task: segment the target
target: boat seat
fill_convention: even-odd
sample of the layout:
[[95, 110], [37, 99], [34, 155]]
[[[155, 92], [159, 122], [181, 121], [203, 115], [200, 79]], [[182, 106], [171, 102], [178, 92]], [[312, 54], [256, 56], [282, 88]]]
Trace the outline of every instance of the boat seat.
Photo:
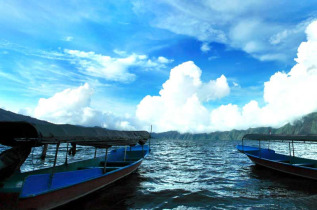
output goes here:
[[313, 167], [314, 165], [314, 163], [297, 163], [292, 165], [297, 166]]

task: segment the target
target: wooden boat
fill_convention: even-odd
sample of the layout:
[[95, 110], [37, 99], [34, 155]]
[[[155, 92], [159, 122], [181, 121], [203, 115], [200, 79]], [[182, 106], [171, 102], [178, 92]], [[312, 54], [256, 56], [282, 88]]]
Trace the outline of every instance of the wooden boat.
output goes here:
[[[0, 175], [7, 175], [0, 179], [0, 209], [50, 209], [62, 205], [86, 195], [104, 187], [134, 172], [140, 165], [143, 159], [149, 152], [149, 147], [144, 144], [150, 136], [148, 132], [142, 131], [113, 131], [100, 128], [90, 128], [68, 125], [36, 125], [24, 122], [0, 122], [1, 144], [13, 147], [10, 152], [5, 151], [0, 156]], [[29, 153], [31, 147], [39, 146], [55, 143], [56, 147], [54, 163], [53, 167], [21, 173], [17, 170], [26, 159], [25, 153]], [[105, 156], [96, 157], [96, 152], [92, 152], [92, 159], [69, 163], [67, 156], [70, 151], [74, 152], [75, 144], [89, 146], [95, 146], [95, 148], [105, 148]], [[56, 166], [57, 156], [60, 143], [67, 143], [67, 148], [64, 165]], [[117, 146], [128, 145], [124, 147], [108, 150], [112, 146]], [[70, 142], [74, 148], [67, 149]]]
[[[270, 169], [293, 175], [310, 179], [317, 180], [317, 160], [297, 157], [294, 156], [294, 142], [301, 143], [308, 142], [317, 143], [317, 136], [315, 135], [278, 135], [250, 134], [246, 134], [242, 139], [242, 145], [238, 145], [237, 148], [238, 150], [248, 156], [251, 161], [258, 165], [266, 167]], [[289, 155], [275, 153], [275, 151], [269, 148], [261, 148], [261, 141], [278, 141], [287, 142], [289, 145]], [[260, 143], [258, 147], [253, 147], [244, 145], [244, 140], [256, 140]]]

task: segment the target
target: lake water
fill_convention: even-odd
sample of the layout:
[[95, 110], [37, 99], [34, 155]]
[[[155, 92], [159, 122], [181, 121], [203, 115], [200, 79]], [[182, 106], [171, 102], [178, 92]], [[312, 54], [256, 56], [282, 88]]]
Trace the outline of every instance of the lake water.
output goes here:
[[[152, 152], [143, 162], [137, 172], [109, 187], [64, 206], [58, 209], [70, 209], [74, 208], [89, 209], [213, 209], [317, 209], [317, 182], [286, 175], [255, 166], [246, 156], [238, 152], [235, 147], [241, 141], [223, 141], [163, 140], [155, 139], [151, 141]], [[317, 146], [305, 144], [301, 145], [295, 144], [295, 155], [300, 155], [316, 159]], [[85, 158], [93, 156], [93, 150], [80, 148], [75, 158]], [[288, 151], [288, 144], [282, 144], [270, 145], [270, 147], [284, 153]], [[35, 166], [29, 163], [24, 169]], [[33, 163], [37, 158], [37, 153], [33, 157]], [[52, 159], [53, 151], [48, 158]], [[103, 151], [98, 151], [101, 156]], [[51, 160], [45, 164], [51, 164]]]

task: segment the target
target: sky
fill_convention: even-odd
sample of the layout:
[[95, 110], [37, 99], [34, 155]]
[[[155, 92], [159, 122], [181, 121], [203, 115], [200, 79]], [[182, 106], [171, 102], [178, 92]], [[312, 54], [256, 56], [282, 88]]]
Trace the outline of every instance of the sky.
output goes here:
[[61, 1], [18, 1], [0, 1], [0, 108], [59, 124], [65, 123], [88, 126], [99, 126], [111, 129], [128, 130], [148, 130], [152, 124], [155, 132], [173, 131], [197, 133], [232, 130], [263, 126], [279, 127], [299, 119], [303, 116], [317, 110], [317, 1], [233, 0], [218, 1], [214, 0], [157, 0]]

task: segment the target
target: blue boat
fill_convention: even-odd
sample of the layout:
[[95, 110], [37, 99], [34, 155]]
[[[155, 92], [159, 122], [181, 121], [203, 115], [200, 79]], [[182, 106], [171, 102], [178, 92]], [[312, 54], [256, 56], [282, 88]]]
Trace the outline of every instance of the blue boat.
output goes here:
[[[150, 137], [149, 133], [144, 131], [113, 131], [95, 127], [91, 128], [69, 125], [56, 125], [52, 124], [38, 125], [22, 122], [0, 122], [0, 143], [4, 145], [11, 146], [12, 148], [0, 154], [0, 209], [49, 209], [57, 207], [84, 196], [119, 180], [135, 171], [140, 165], [142, 161], [149, 153], [150, 149], [145, 143]], [[53, 167], [21, 173], [18, 169], [30, 153], [30, 148], [49, 144], [53, 144], [56, 146], [54, 163]], [[96, 148], [105, 150], [105, 155], [98, 158], [93, 150], [91, 159], [70, 163], [68, 161], [68, 154], [76, 152], [76, 145], [93, 146]], [[67, 147], [64, 164], [57, 166], [56, 164], [60, 143], [66, 143]], [[114, 149], [110, 148], [113, 146], [123, 146]], [[46, 151], [45, 146], [42, 155], [44, 157]]]
[[[315, 143], [317, 142], [317, 135], [288, 135], [254, 134], [246, 134], [242, 139], [242, 144], [237, 146], [238, 151], [245, 154], [252, 162], [256, 164], [270, 169], [289, 174], [301, 177], [310, 179], [317, 180], [317, 160], [297, 157], [294, 154], [294, 143], [306, 143], [310, 142]], [[261, 147], [261, 141], [277, 141], [284, 142], [289, 144], [289, 155], [275, 153], [275, 151], [269, 148], [265, 148]], [[246, 146], [244, 140], [254, 140], [258, 141], [258, 147]]]

